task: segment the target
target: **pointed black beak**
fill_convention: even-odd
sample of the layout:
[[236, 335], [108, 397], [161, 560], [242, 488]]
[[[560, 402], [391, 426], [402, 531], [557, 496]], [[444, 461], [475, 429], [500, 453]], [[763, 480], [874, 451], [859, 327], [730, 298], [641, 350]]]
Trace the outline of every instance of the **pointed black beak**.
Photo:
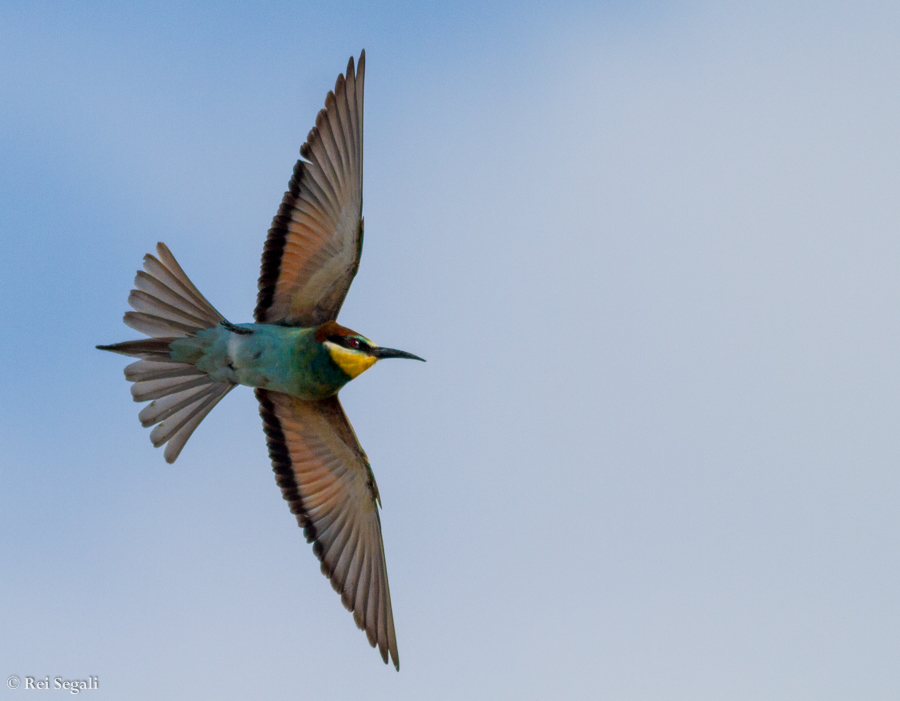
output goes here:
[[387, 358], [402, 358], [418, 360], [424, 362], [425, 360], [413, 354], [403, 351], [389, 348], [375, 347], [370, 350], [370, 354], [375, 357], [380, 359]]

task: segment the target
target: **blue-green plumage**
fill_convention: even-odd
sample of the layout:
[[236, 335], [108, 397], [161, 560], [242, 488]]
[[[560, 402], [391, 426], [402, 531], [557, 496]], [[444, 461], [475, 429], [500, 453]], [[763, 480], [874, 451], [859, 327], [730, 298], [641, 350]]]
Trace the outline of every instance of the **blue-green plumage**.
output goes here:
[[215, 327], [198, 331], [194, 336], [177, 339], [170, 344], [172, 360], [193, 364], [215, 381], [238, 384], [281, 392], [306, 400], [322, 399], [331, 396], [352, 379], [336, 362], [325, 344], [316, 340], [316, 329], [251, 323], [235, 325], [220, 324]]

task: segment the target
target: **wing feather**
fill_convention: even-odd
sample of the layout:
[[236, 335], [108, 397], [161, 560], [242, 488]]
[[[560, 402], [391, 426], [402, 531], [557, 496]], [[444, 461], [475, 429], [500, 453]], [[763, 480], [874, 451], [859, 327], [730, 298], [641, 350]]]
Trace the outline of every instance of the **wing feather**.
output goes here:
[[336, 317], [358, 268], [362, 242], [362, 146], [365, 52], [361, 52], [356, 69], [351, 57], [345, 75], [339, 76], [300, 151], [304, 160], [298, 160], [281, 205], [269, 231], [262, 258], [255, 320], [260, 323], [315, 326]]
[[370, 589], [369, 574], [369, 553], [364, 548], [360, 548], [357, 555], [358, 564], [355, 577], [356, 583], [351, 596], [352, 605], [351, 607], [354, 612], [354, 617], [358, 627], [366, 632], [366, 603], [368, 594]]
[[335, 196], [333, 202], [340, 213], [344, 186], [344, 166], [339, 146], [337, 142], [330, 116], [336, 109], [333, 92], [329, 92], [326, 97], [325, 108], [318, 113], [316, 123], [320, 138], [319, 142], [324, 150], [324, 156], [320, 161], [325, 165], [324, 169], [327, 173], [331, 192]]
[[318, 558], [322, 569], [372, 646], [377, 646], [386, 663], [390, 657], [399, 670], [399, 661], [393, 624], [377, 499], [378, 493], [369, 463], [336, 397], [318, 401], [305, 401], [280, 393], [257, 389], [257, 395], [277, 482]]
[[378, 623], [377, 619], [378, 603], [380, 596], [380, 580], [375, 566], [376, 558], [370, 556], [369, 561], [369, 577], [368, 596], [366, 608], [366, 631], [369, 642], [374, 648], [378, 638]]
[[349, 114], [348, 103], [346, 98], [347, 90], [346, 82], [342, 74], [338, 79], [334, 101], [334, 122], [339, 126], [338, 131], [341, 142], [341, 151], [345, 172], [350, 174], [351, 182], [345, 183], [345, 187], [352, 187], [356, 184], [352, 182], [356, 165], [354, 155], [355, 143], [352, 137], [352, 129]]

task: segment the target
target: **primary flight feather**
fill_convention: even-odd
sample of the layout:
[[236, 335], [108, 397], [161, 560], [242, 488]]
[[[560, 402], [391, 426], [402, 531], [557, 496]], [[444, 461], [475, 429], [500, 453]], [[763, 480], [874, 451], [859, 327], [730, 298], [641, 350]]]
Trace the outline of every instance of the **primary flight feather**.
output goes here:
[[157, 243], [156, 256], [147, 253], [128, 300], [134, 311], [125, 313], [124, 323], [150, 338], [97, 347], [140, 359], [124, 369], [135, 401], [151, 401], [138, 415], [156, 447], [165, 444], [164, 459], [173, 463], [200, 422], [236, 384], [254, 386], [276, 480], [327, 576], [372, 646], [377, 646], [384, 661], [399, 664], [379, 516], [380, 498], [371, 466], [337, 398], [340, 388], [380, 359], [393, 357], [423, 360], [406, 352], [379, 346], [335, 321], [358, 268], [363, 240], [362, 191], [364, 50], [356, 66], [351, 57], [345, 76], [340, 74], [300, 151], [289, 185], [265, 242], [254, 323], [231, 324], [198, 292], [164, 243]]

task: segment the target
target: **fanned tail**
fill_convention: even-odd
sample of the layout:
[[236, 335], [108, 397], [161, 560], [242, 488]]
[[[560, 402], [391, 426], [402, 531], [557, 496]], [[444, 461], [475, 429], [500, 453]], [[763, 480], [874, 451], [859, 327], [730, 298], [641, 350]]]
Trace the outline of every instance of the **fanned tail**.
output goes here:
[[150, 254], [145, 255], [143, 265], [145, 270], [137, 272], [134, 283], [136, 288], [129, 295], [128, 302], [136, 311], [124, 313], [124, 322], [133, 329], [152, 337], [183, 337], [192, 335], [201, 329], [214, 327], [225, 319], [205, 298], [191, 282], [165, 244], [159, 242], [156, 249], [159, 259]]
[[135, 311], [125, 312], [124, 319], [126, 325], [152, 338], [98, 346], [99, 349], [141, 358], [125, 368], [126, 379], [134, 383], [130, 389], [136, 402], [152, 400], [138, 415], [142, 425], [147, 427], [157, 424], [149, 436], [155, 448], [167, 443], [164, 456], [168, 463], [174, 462], [194, 430], [218, 402], [235, 386], [231, 383], [215, 381], [193, 364], [171, 360], [170, 344], [177, 339], [192, 336], [202, 329], [214, 327], [226, 320], [203, 296], [191, 282], [165, 244], [159, 242], [156, 248], [158, 258], [148, 253], [144, 258], [144, 270], [138, 271], [128, 301]]

